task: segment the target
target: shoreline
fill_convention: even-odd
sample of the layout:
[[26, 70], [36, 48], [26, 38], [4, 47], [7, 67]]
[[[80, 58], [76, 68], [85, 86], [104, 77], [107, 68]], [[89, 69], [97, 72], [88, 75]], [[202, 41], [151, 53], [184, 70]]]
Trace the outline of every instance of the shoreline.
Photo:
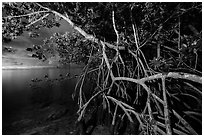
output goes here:
[[72, 65], [68, 66], [64, 66], [66, 65], [62, 66], [64, 65], [58, 66], [54, 65], [56, 66], [52, 65], [54, 66], [49, 65], [51, 66], [2, 66], [2, 70], [18, 70], [19, 68], [19, 70], [23, 69], [21, 70], [28, 69], [39, 69], [54, 68], [58, 68], [56, 69], [64, 68], [75, 67], [79, 68], [83, 68], [83, 65], [70, 64]]
[[38, 69], [51, 68], [61, 68], [63, 67], [55, 66], [2, 66], [2, 70], [8, 70], [21, 69]]

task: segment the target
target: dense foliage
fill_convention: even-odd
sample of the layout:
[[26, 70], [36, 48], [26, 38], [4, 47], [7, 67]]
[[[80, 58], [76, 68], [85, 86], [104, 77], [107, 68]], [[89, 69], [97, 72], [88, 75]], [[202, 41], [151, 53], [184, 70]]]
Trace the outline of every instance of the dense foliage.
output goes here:
[[[45, 39], [43, 43], [39, 48], [34, 50], [38, 55], [40, 59], [47, 59], [56, 56], [60, 57], [60, 61], [65, 64], [71, 62], [78, 63], [83, 62], [85, 66], [76, 86], [76, 90], [72, 95], [78, 98], [79, 110], [78, 112], [79, 116], [78, 121], [82, 124], [84, 133], [91, 133], [97, 125], [111, 126], [111, 134], [201, 134], [202, 126], [202, 93], [201, 88], [202, 62], [201, 58], [202, 54], [202, 3], [92, 3], [3, 3], [3, 18], [2, 31], [3, 41], [10, 39], [15, 39], [25, 31], [29, 31], [30, 36], [34, 38], [38, 36], [37, 30], [43, 27], [51, 27], [60, 25], [60, 20], [65, 19], [72, 26], [74, 31], [63, 34], [54, 33], [49, 39]], [[83, 87], [92, 82], [93, 91], [84, 91]]]

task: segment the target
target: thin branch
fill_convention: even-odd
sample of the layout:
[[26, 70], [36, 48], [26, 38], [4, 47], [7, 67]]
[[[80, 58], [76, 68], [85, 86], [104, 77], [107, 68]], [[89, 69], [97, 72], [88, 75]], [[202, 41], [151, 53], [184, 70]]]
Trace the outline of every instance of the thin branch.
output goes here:
[[[133, 21], [132, 11], [134, 7], [132, 6], [130, 10], [131, 22], [132, 22], [132, 29], [133, 29], [133, 33], [134, 33], [134, 39], [135, 39], [136, 48], [137, 48], [137, 50], [139, 50], [139, 36], [138, 36], [138, 30], [137, 30], [137, 26], [135, 27], [135, 25], [134, 24], [135, 22]], [[136, 30], [136, 31], [135, 30]], [[137, 31], [137, 32], [136, 31]]]
[[191, 70], [191, 71], [196, 72], [202, 75], [202, 72], [197, 70], [193, 68], [192, 68], [184, 62], [182, 62], [185, 66]]
[[119, 36], [118, 32], [116, 28], [115, 19], [114, 14], [115, 16], [114, 11], [113, 9], [112, 13], [112, 17], [113, 27], [117, 37], [117, 48], [119, 44]]
[[195, 48], [193, 51], [196, 56], [194, 69], [196, 70], [198, 60], [198, 56], [197, 51]]
[[111, 67], [106, 54], [105, 51], [105, 45], [101, 40], [101, 43], [103, 47], [103, 57], [107, 66], [108, 70], [110, 71], [110, 75], [113, 81], [114, 81], [114, 77], [115, 78], [111, 69]]
[[139, 49], [139, 45], [137, 36], [139, 35], [136, 35], [135, 27], [133, 23], [132, 25], [132, 27], [134, 34], [135, 42], [137, 50]]
[[143, 42], [142, 43], [140, 47], [138, 48], [142, 48], [145, 44], [146, 46], [146, 43], [150, 41], [153, 36], [158, 32], [160, 31], [158, 30], [161, 30], [163, 26], [161, 24], [155, 31], [152, 35]]
[[[178, 51], [182, 50], [181, 49], [181, 24], [180, 17], [178, 17], [179, 21], [178, 25], [179, 29], [179, 33], [178, 31], [179, 34], [178, 35]], [[180, 52], [179, 54], [179, 58], [181, 56]]]
[[[130, 115], [127, 110], [124, 106], [124, 103], [110, 96], [108, 96], [106, 97], [116, 103], [120, 108], [121, 106], [121, 108], [127, 116], [130, 122], [134, 122], [133, 121]], [[123, 104], [122, 105], [122, 103], [123, 103]]]
[[[138, 59], [138, 56], [132, 51], [129, 48], [128, 51], [134, 57], [137, 62], [138, 66], [141, 66], [139, 65], [141, 63], [142, 64], [142, 61], [141, 60], [139, 61]], [[141, 55], [141, 54], [144, 60], [145, 64], [148, 70], [151, 72], [150, 70], [151, 70], [146, 60], [145, 56], [144, 56], [143, 52], [140, 49], [137, 50], [140, 52]], [[144, 73], [146, 74], [146, 76], [149, 76], [148, 73], [146, 73], [147, 71], [144, 69]], [[141, 61], [141, 62], [140, 61]], [[140, 62], [140, 63], [139, 62]], [[143, 65], [144, 66], [144, 65]], [[145, 67], [144, 68], [145, 68]]]
[[[144, 43], [143, 41], [141, 45], [139, 48], [144, 47], [142, 46], [146, 45], [147, 41], [148, 43], [150, 39], [151, 41], [151, 39], [157, 32], [162, 31], [160, 30], [164, 27], [162, 26], [173, 17], [174, 17], [174, 16], [177, 12], [178, 11], [173, 11], [175, 12], [170, 15], [172, 16], [170, 16], [163, 22], [159, 25], [157, 29], [153, 32], [151, 36], [145, 40], [144, 39]], [[174, 9], [178, 9], [179, 3], [176, 8]]]
[[[173, 132], [179, 135], [188, 135], [180, 130], [178, 130], [174, 128], [173, 127]], [[157, 125], [162, 127], [165, 128], [165, 125], [162, 123], [158, 121], [156, 121], [156, 123]]]
[[156, 99], [162, 104], [164, 103], [160, 98], [153, 93], [151, 91], [149, 87], [147, 87], [147, 85], [143, 83], [141, 85], [147, 92], [147, 93]]
[[51, 11], [49, 10], [45, 10], [47, 11], [40, 11], [34, 12], [27, 14], [20, 15], [14, 16], [10, 16], [4, 17], [2, 18], [8, 19], [15, 18], [19, 18], [33, 15], [43, 13], [47, 13]]
[[189, 123], [185, 120], [174, 110], [173, 111], [174, 115], [179, 119], [184, 126], [185, 128], [186, 126], [186, 130], [187, 129], [193, 134], [197, 135], [197, 132], [191, 127]]
[[[112, 13], [112, 17], [113, 27], [117, 37], [117, 48], [119, 48], [119, 34], [116, 28], [115, 19], [115, 13], [113, 9]], [[121, 61], [123, 65], [124, 68], [125, 66], [124, 62], [119, 52], [119, 50], [117, 50], [116, 58], [117, 60], [118, 56]], [[123, 68], [123, 70], [124, 70], [124, 69]]]
[[151, 92], [148, 92], [147, 100], [146, 104], [147, 106], [150, 119], [150, 121], [153, 120], [152, 110], [150, 104], [151, 103], [150, 98]]
[[80, 113], [80, 116], [78, 117], [78, 121], [80, 121], [83, 115], [85, 110], [90, 102], [101, 93], [105, 91], [102, 90], [98, 92], [89, 99], [78, 111], [77, 113]]
[[197, 88], [189, 83], [185, 82], [183, 82], [194, 90], [198, 92], [195, 92], [201, 96], [202, 96], [202, 91]]
[[[83, 92], [82, 88], [83, 89], [84, 82], [86, 75], [84, 75], [83, 76], [82, 81], [80, 86], [79, 93], [79, 106], [82, 107], [83, 101], [82, 90]], [[85, 74], [86, 74], [86, 73], [88, 69], [88, 66], [85, 72]]]
[[82, 80], [80, 87], [79, 94], [79, 100], [80, 98], [79, 102], [79, 106], [82, 107], [83, 101], [82, 90], [83, 92], [83, 87], [86, 75], [89, 68], [89, 66], [93, 58], [92, 59], [93, 46], [92, 49], [90, 53], [89, 60], [88, 58], [88, 63], [85, 70]]
[[188, 25], [189, 28], [194, 34], [197, 38], [201, 38], [201, 35], [196, 28], [192, 25]]
[[166, 93], [165, 78], [164, 76], [162, 79], [162, 87], [163, 93], [164, 105], [163, 103], [164, 109], [164, 114], [166, 129], [166, 131], [168, 135], [172, 135], [172, 133], [170, 121], [169, 111], [168, 107], [168, 103]]
[[157, 45], [157, 58], [160, 58], [161, 54], [161, 44], [159, 42]]
[[32, 25], [45, 18], [50, 15], [48, 14], [50, 13], [47, 14], [36, 20], [25, 26], [28, 27]]
[[112, 123], [113, 127], [115, 125], [116, 113], [117, 115], [118, 104], [116, 104], [116, 105], [113, 118]]
[[176, 50], [167, 46], [163, 45], [160, 45], [163, 47], [169, 50], [179, 54], [179, 51]]

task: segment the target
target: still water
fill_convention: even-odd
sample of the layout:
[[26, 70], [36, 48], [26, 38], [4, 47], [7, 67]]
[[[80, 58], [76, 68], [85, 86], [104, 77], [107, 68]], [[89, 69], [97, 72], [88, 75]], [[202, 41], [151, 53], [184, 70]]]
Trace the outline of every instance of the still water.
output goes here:
[[[18, 111], [37, 102], [41, 103], [40, 102], [48, 100], [51, 101], [57, 101], [58, 99], [62, 99], [62, 97], [66, 98], [66, 96], [64, 96], [64, 93], [68, 93], [70, 99], [76, 83], [77, 78], [66, 80], [56, 80], [62, 78], [68, 73], [70, 73], [70, 77], [81, 73], [82, 68], [80, 67], [71, 67], [70, 69], [66, 68], [48, 68], [14, 69], [6, 69], [2, 70], [2, 104], [3, 124], [8, 120], [15, 111]], [[38, 78], [37, 79], [37, 80], [41, 79], [43, 81], [37, 82], [33, 82], [30, 80]]]

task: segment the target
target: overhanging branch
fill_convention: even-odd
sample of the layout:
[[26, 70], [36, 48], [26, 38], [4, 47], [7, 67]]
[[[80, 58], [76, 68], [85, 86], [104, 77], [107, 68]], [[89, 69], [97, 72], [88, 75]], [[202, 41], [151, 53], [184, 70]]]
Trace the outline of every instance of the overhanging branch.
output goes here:
[[[62, 18], [70, 24], [73, 29], [77, 31], [87, 39], [98, 44], [100, 44], [100, 40], [92, 35], [89, 34], [85, 32], [85, 31], [78, 27], [70, 20], [68, 15], [66, 14], [65, 16], [58, 12], [50, 9], [41, 5], [38, 3], [36, 4], [38, 5], [42, 8], [48, 10], [54, 14], [57, 15]], [[125, 47], [124, 46], [120, 46], [118, 47], [107, 42], [103, 42], [104, 44], [110, 48], [117, 50], [119, 49], [120, 50], [125, 50]]]

